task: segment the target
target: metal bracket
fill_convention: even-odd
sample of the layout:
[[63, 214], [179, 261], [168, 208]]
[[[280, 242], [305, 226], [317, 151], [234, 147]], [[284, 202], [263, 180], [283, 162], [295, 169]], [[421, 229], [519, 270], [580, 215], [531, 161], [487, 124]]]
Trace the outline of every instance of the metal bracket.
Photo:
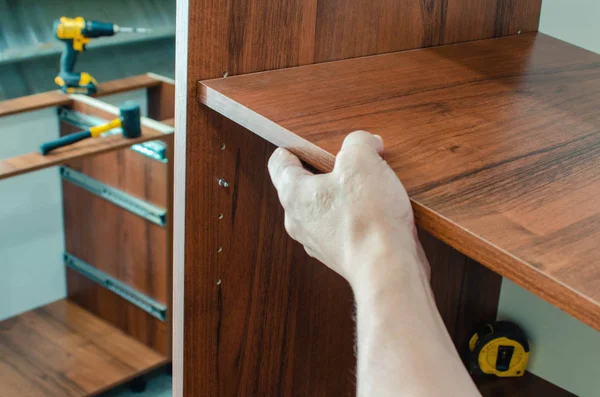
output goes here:
[[62, 165], [60, 172], [62, 179], [82, 188], [117, 205], [162, 227], [166, 226], [166, 217], [167, 211], [163, 209], [103, 183], [84, 174]]
[[167, 310], [166, 306], [160, 303], [120, 281], [74, 256], [65, 252], [64, 255], [64, 261], [65, 265], [77, 271], [82, 275], [106, 288], [155, 317], [164, 322], [166, 319]]
[[[97, 117], [81, 113], [61, 106], [58, 110], [59, 119], [78, 128], [85, 129], [94, 126], [105, 124], [107, 121]], [[130, 149], [143, 155], [164, 163], [169, 162], [166, 156], [167, 150], [167, 146], [162, 140], [154, 140], [132, 145]], [[105, 133], [101, 136], [108, 136], [122, 133], [122, 128], [116, 128]]]

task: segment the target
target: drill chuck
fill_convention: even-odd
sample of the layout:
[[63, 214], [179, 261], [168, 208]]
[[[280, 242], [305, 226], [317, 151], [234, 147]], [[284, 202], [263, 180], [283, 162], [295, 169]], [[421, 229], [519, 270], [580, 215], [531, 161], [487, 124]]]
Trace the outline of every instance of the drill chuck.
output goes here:
[[95, 38], [102, 37], [113, 36], [117, 31], [118, 26], [114, 24], [110, 23], [95, 21], [86, 21], [85, 26], [81, 33], [83, 36], [90, 38]]

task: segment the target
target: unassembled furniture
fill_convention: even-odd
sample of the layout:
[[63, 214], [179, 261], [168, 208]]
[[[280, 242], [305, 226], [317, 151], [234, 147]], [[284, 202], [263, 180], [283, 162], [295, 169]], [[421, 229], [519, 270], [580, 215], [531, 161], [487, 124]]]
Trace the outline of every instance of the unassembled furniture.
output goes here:
[[[358, 128], [382, 135], [386, 145], [385, 158], [404, 183], [411, 198], [422, 241], [432, 267], [432, 284], [438, 307], [458, 350], [464, 351], [471, 332], [483, 323], [495, 320], [502, 277], [506, 277], [596, 329], [600, 329], [600, 223], [599, 186], [600, 99], [599, 56], [536, 32], [541, 1], [514, 2], [474, 0], [453, 1], [266, 1], [257, 6], [234, 3], [223, 6], [201, 0], [180, 1], [177, 124], [183, 127], [176, 137], [174, 363], [176, 396], [354, 396], [353, 301], [350, 289], [342, 279], [311, 258], [285, 234], [282, 209], [267, 174], [266, 163], [275, 146], [287, 147], [316, 171], [330, 172], [344, 136]], [[475, 380], [484, 396], [571, 396], [568, 392], [527, 372], [523, 378]]]
[[[155, 75], [149, 74], [100, 84], [98, 96], [142, 89], [147, 89], [148, 117], [142, 117], [142, 137], [125, 140], [120, 133], [83, 141], [43, 156], [37, 152], [0, 160], [0, 180], [51, 166], [59, 166], [62, 179], [65, 244], [64, 257], [68, 297], [0, 322], [0, 396], [85, 396], [94, 395], [171, 362], [172, 222], [172, 170], [174, 81]], [[0, 117], [47, 107], [56, 107], [62, 135], [100, 124], [118, 115], [118, 109], [96, 98], [53, 92], [0, 102]]]

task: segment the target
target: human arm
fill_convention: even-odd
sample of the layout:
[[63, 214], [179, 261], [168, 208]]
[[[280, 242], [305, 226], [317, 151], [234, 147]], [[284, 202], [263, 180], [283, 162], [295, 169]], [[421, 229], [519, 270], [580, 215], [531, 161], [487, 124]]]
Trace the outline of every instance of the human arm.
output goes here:
[[418, 240], [410, 201], [404, 188], [393, 171], [382, 158], [383, 143], [379, 137], [360, 131], [351, 134], [346, 138], [336, 160], [334, 170], [328, 174], [314, 175], [303, 168], [298, 158], [284, 149], [278, 149], [269, 160], [269, 171], [285, 211], [285, 227], [291, 237], [303, 244], [308, 254], [316, 258], [344, 277], [352, 287], [357, 304], [358, 396], [479, 396], [478, 392], [459, 358], [436, 307], [429, 283], [429, 265]]

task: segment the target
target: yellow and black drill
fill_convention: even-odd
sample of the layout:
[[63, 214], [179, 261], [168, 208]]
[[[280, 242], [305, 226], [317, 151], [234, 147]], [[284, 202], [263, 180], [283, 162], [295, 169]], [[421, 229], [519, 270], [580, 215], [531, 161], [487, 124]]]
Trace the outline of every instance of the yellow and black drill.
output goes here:
[[79, 73], [74, 72], [74, 67], [77, 57], [77, 53], [85, 51], [85, 46], [89, 43], [91, 38], [111, 36], [121, 32], [130, 33], [149, 33], [151, 29], [141, 28], [121, 27], [115, 24], [96, 21], [87, 21], [80, 17], [72, 18], [62, 17], [54, 21], [53, 29], [57, 38], [66, 44], [60, 60], [60, 70], [59, 74], [55, 79], [56, 84], [58, 84], [64, 92], [69, 93], [92, 94], [96, 92], [96, 88], [97, 81], [88, 73], [83, 72]]

